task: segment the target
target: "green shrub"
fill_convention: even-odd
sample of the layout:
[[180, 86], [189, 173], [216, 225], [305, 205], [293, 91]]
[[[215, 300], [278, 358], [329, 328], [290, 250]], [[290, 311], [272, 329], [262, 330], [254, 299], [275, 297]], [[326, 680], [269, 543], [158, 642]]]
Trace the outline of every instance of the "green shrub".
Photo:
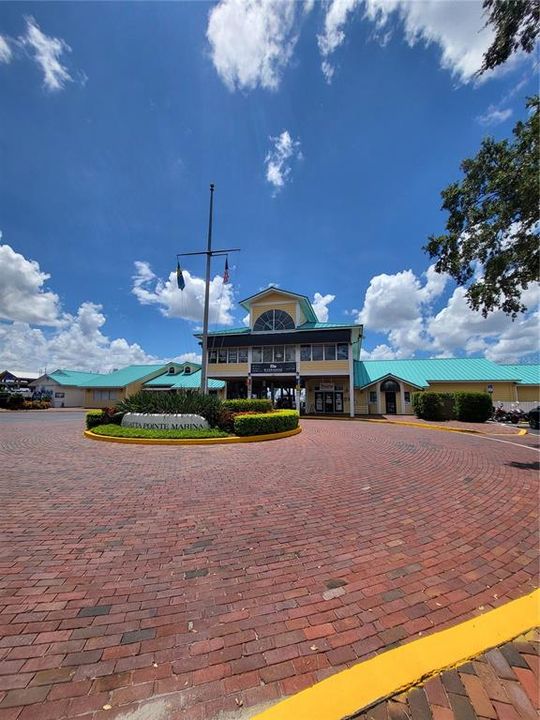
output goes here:
[[439, 393], [429, 392], [422, 392], [413, 394], [413, 406], [416, 416], [419, 418], [427, 420], [444, 420], [444, 405], [441, 397]]
[[454, 392], [456, 416], [458, 420], [469, 422], [484, 422], [490, 418], [492, 410], [492, 400], [489, 393], [475, 392]]
[[0, 407], [3, 408], [7, 408], [10, 396], [10, 393], [6, 391], [2, 391], [1, 393], [0, 391]]
[[456, 418], [455, 411], [454, 393], [437, 393], [429, 392], [421, 392], [413, 394], [413, 407], [417, 417], [428, 420], [443, 421]]
[[138, 438], [165, 439], [191, 439], [214, 438], [221, 438], [230, 436], [227, 432], [215, 428], [205, 429], [162, 430], [127, 427], [122, 427], [115, 424], [103, 424], [91, 429], [94, 434], [115, 437]]
[[8, 409], [23, 409], [25, 400], [23, 396], [19, 394], [11, 394], [8, 399], [7, 404]]
[[103, 424], [104, 418], [104, 414], [102, 410], [91, 410], [86, 413], [86, 429], [92, 429]]
[[234, 432], [239, 436], [269, 434], [283, 432], [294, 429], [298, 427], [299, 417], [297, 412], [293, 410], [281, 410], [270, 413], [250, 414], [245, 415], [241, 414], [236, 415], [234, 421]]
[[215, 395], [204, 395], [198, 392], [189, 391], [177, 393], [141, 391], [118, 403], [116, 410], [122, 412], [170, 414], [198, 414], [205, 418], [211, 427], [219, 426], [219, 422], [223, 408], [223, 402]]
[[224, 407], [235, 413], [240, 412], [249, 412], [266, 413], [272, 411], [272, 404], [270, 400], [264, 399], [232, 399], [223, 401]]

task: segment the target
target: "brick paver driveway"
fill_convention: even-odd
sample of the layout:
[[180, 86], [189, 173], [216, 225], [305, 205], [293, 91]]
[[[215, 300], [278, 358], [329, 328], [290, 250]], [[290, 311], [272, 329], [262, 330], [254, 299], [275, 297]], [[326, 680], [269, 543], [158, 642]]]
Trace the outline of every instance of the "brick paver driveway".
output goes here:
[[[305, 420], [302, 435], [266, 444], [180, 448], [113, 445], [88, 441], [81, 436], [82, 416], [74, 413], [0, 414], [0, 720], [54, 718], [207, 719], [224, 709], [236, 710], [287, 695], [378, 651], [468, 617], [532, 590], [536, 580], [538, 457], [528, 438], [503, 442], [462, 435], [388, 425]], [[152, 709], [128, 713], [151, 699]]]

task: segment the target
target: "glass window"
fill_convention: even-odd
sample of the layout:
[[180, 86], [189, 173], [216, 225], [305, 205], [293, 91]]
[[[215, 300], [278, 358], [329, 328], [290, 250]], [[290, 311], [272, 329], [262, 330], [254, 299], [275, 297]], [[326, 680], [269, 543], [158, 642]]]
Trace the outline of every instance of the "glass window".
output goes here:
[[294, 329], [295, 326], [292, 317], [287, 313], [281, 310], [268, 310], [260, 315], [255, 322], [253, 328], [254, 331], [269, 331], [290, 329]]
[[344, 359], [348, 359], [348, 345], [344, 343], [342, 344], [338, 344], [337, 347], [337, 359], [340, 360]]
[[323, 360], [323, 345], [312, 345], [312, 360], [315, 361], [319, 361]]
[[406, 391], [404, 393], [404, 399], [405, 403], [410, 403], [410, 392]]
[[292, 317], [287, 313], [281, 310], [274, 310], [274, 330], [294, 329], [295, 326]]
[[112, 400], [116, 400], [117, 398], [117, 391], [110, 391], [109, 394], [109, 399]]
[[184, 374], [191, 374], [191, 368], [188, 366], [186, 366], [184, 370]]
[[325, 345], [324, 348], [324, 354], [325, 360], [335, 360], [336, 358], [336, 346], [333, 344], [329, 345]]
[[217, 363], [217, 351], [215, 350], [211, 350], [209, 351], [208, 362], [213, 364]]
[[223, 349], [218, 351], [218, 362], [221, 363], [227, 363], [227, 349]]
[[300, 353], [300, 357], [301, 361], [310, 361], [311, 359], [311, 345], [301, 345]]
[[285, 346], [285, 361], [288, 362], [294, 362], [296, 358], [296, 350], [295, 346]]
[[244, 349], [240, 348], [238, 352], [238, 362], [241, 363], [247, 363], [248, 361], [248, 349]]
[[284, 360], [284, 347], [282, 346], [275, 346], [274, 349], [274, 362], [283, 362]]
[[263, 347], [263, 362], [272, 362], [273, 360], [273, 348], [270, 346], [266, 347]]
[[258, 363], [262, 362], [262, 348], [260, 347], [253, 347], [252, 352], [252, 361], [256, 363]]
[[234, 348], [228, 350], [228, 362], [231, 363], [236, 363], [237, 361], [237, 357], [238, 353], [236, 348]]
[[377, 401], [377, 392], [375, 391], [370, 391], [369, 396], [369, 402], [372, 403], [376, 403]]

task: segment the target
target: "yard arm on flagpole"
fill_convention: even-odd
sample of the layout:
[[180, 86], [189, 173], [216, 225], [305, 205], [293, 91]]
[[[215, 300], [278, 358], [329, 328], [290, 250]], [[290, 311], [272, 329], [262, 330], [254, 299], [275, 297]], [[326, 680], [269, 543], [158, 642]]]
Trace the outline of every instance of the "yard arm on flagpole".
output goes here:
[[214, 184], [210, 184], [210, 200], [207, 251], [200, 252], [180, 253], [176, 257], [184, 256], [201, 255], [206, 255], [205, 295], [203, 317], [202, 357], [201, 378], [201, 392], [206, 395], [208, 392], [207, 363], [208, 350], [208, 326], [211, 260], [212, 256], [221, 256], [233, 252], [240, 251], [240, 248], [235, 248], [212, 251], [211, 245], [212, 241], [213, 213], [213, 204]]

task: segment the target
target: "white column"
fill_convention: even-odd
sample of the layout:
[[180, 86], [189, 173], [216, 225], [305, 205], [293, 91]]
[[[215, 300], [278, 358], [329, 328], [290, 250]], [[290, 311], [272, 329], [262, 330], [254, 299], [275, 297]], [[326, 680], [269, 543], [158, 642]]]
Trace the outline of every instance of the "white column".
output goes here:
[[348, 348], [349, 356], [349, 395], [350, 413], [350, 417], [354, 417], [355, 413], [355, 399], [354, 376], [354, 363], [352, 350], [352, 346], [349, 342]]
[[[298, 343], [295, 347], [296, 374], [295, 382], [296, 386], [300, 387], [300, 346]], [[300, 389], [295, 389], [295, 395], [296, 409], [300, 415]], [[297, 315], [298, 313], [298, 305], [297, 307]]]
[[376, 383], [375, 387], [377, 394], [377, 412], [380, 416], [382, 414], [381, 403], [381, 396], [380, 383]]
[[401, 410], [401, 414], [405, 414], [405, 410], [404, 391], [403, 384], [401, 381], [400, 386], [400, 392]]

